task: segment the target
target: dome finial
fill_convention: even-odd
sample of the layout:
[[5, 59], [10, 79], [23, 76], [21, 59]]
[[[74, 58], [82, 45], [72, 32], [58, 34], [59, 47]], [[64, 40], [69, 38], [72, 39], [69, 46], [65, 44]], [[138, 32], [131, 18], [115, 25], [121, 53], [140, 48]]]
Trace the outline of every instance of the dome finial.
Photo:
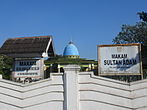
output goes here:
[[69, 43], [69, 44], [73, 44], [72, 35]]

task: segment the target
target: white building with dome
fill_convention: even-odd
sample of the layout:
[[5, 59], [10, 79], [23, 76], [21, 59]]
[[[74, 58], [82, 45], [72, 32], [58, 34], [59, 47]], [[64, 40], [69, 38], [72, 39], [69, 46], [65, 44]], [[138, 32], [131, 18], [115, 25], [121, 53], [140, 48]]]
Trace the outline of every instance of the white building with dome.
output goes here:
[[86, 59], [84, 58], [80, 58], [79, 52], [78, 49], [74, 43], [70, 41], [65, 47], [63, 52], [63, 56], [57, 56], [53, 58], [49, 58], [46, 62], [47, 67], [49, 67], [52, 72], [59, 72], [57, 73], [63, 72], [63, 67], [70, 64], [75, 64], [80, 65], [81, 69], [81, 71], [94, 71], [98, 69], [96, 69], [97, 65], [97, 61], [93, 60]]

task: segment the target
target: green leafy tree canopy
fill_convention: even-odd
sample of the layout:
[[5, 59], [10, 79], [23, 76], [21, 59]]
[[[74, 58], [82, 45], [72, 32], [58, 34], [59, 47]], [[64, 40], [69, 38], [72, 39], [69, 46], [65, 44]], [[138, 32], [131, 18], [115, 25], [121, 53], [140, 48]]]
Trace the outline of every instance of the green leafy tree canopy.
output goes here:
[[10, 79], [11, 72], [13, 61], [14, 60], [10, 57], [4, 55], [0, 55], [0, 74], [2, 74], [4, 79]]
[[126, 25], [128, 24], [122, 25], [121, 32], [119, 32], [119, 34], [113, 39], [113, 43], [118, 44], [134, 43], [138, 43], [147, 44], [147, 13], [143, 12], [137, 14], [139, 15], [139, 16], [142, 21], [138, 22], [134, 25]]
[[141, 12], [136, 13], [139, 15], [140, 19], [144, 21], [145, 22], [147, 22], [147, 13], [146, 13], [143, 11]]

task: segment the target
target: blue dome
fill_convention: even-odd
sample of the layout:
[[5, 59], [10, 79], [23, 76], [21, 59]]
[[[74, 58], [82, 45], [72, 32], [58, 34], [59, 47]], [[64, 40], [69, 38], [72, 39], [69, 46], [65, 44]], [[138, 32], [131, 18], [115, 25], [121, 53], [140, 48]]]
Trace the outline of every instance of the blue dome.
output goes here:
[[79, 56], [79, 53], [77, 47], [71, 42], [65, 47], [63, 55], [66, 56], [74, 55]]

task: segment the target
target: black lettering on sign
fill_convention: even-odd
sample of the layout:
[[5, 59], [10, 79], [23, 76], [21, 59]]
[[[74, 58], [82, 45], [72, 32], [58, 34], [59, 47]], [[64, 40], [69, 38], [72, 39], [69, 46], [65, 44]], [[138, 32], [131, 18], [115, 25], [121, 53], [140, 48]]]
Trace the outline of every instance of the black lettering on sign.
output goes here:
[[38, 75], [38, 73], [17, 73], [17, 75]]
[[104, 65], [133, 65], [137, 64], [137, 63], [136, 59], [127, 59], [125, 60], [104, 60]]
[[36, 61], [20, 61], [19, 64], [21, 66], [27, 66], [36, 65]]
[[127, 54], [112, 54], [112, 58], [127, 58]]

